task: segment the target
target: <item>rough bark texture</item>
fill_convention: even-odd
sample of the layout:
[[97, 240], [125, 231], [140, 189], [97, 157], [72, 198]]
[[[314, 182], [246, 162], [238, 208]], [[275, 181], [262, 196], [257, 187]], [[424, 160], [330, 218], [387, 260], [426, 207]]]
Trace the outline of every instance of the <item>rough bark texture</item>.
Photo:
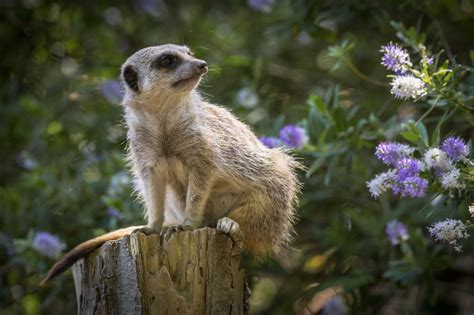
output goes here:
[[245, 273], [240, 266], [240, 256], [233, 251], [233, 243], [230, 238], [214, 229], [205, 228], [197, 230], [174, 233], [167, 240], [156, 235], [147, 235], [140, 233], [135, 233], [120, 240], [107, 242], [88, 257], [79, 261], [73, 266], [73, 270], [79, 314], [245, 314], [248, 310], [248, 289], [246, 285]]

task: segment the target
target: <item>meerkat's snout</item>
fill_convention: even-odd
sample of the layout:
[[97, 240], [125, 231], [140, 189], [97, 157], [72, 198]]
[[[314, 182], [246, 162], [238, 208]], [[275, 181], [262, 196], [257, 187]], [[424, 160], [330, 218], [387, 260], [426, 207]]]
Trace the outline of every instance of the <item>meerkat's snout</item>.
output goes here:
[[188, 90], [194, 88], [199, 82], [202, 76], [208, 72], [208, 67], [207, 62], [199, 59], [193, 58], [188, 59], [184, 59], [181, 66], [177, 69], [175, 75], [176, 79], [172, 85], [173, 88], [177, 88], [183, 90]]
[[199, 73], [204, 74], [208, 72], [208, 66], [207, 62], [202, 60], [198, 60], [195, 66], [196, 66], [197, 70]]

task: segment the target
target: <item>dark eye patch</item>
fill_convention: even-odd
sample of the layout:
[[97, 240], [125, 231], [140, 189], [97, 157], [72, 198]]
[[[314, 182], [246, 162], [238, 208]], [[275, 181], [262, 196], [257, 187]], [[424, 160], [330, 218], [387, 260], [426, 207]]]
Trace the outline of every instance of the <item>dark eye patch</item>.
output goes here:
[[154, 68], [165, 68], [170, 69], [174, 68], [178, 65], [181, 60], [180, 59], [177, 55], [171, 54], [163, 54], [159, 56], [153, 61], [152, 66]]

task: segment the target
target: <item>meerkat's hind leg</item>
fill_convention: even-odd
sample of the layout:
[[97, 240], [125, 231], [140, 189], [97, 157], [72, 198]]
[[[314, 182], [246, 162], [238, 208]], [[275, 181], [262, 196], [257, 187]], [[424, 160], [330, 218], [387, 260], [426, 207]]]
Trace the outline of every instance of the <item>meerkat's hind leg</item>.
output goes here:
[[243, 251], [245, 247], [244, 242], [244, 238], [239, 225], [237, 222], [228, 217], [224, 217], [219, 219], [216, 226], [216, 229], [226, 234], [231, 238], [234, 243], [234, 248], [231, 255], [236, 255]]

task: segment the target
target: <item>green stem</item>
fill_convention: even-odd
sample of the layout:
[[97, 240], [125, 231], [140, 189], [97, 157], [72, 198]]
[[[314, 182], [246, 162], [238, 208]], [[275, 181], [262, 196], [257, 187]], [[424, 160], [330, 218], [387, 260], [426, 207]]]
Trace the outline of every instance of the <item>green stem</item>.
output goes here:
[[438, 95], [438, 96], [435, 101], [431, 106], [418, 120], [415, 124], [416, 125], [417, 125], [425, 118], [430, 114], [437, 104], [441, 96], [442, 95]]
[[450, 110], [445, 110], [445, 111], [442, 117], [438, 123], [436, 127], [436, 129], [437, 129], [441, 128], [442, 124], [450, 118], [454, 113], [457, 109], [457, 107], [454, 107], [453, 110], [449, 111]]
[[357, 68], [350, 60], [344, 57], [342, 59], [346, 65], [355, 75], [364, 80], [372, 84], [385, 87], [389, 87], [389, 85], [385, 83], [371, 78], [364, 74], [360, 71]]

